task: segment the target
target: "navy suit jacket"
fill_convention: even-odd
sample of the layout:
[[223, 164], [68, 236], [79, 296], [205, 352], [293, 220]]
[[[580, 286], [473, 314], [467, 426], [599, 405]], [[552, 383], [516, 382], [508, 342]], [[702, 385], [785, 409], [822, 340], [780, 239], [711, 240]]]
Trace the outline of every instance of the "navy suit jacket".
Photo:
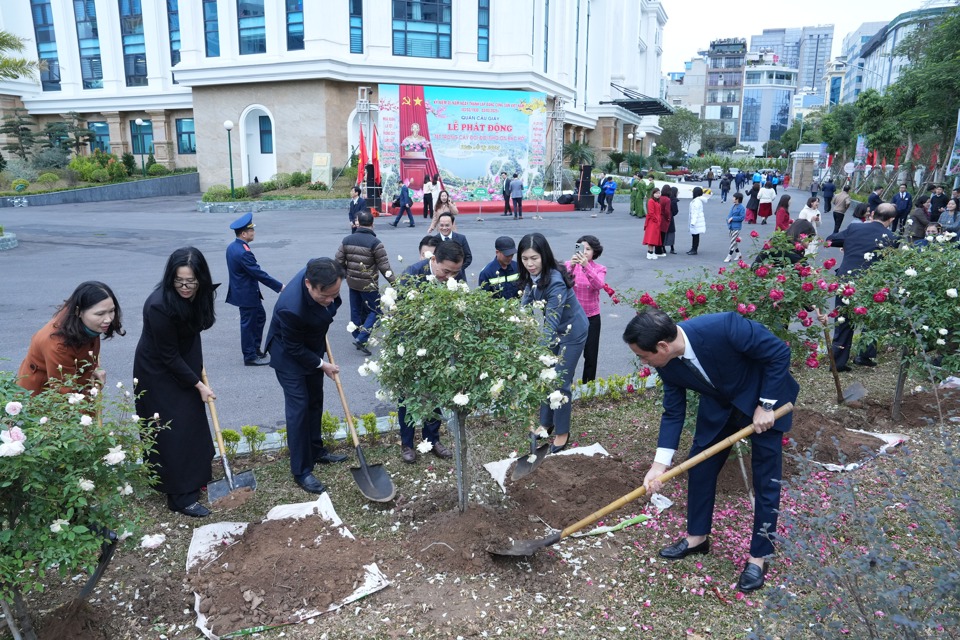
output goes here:
[[865, 254], [875, 252], [879, 249], [896, 244], [896, 236], [879, 222], [872, 221], [859, 224], [852, 224], [840, 232], [830, 235], [827, 239], [831, 246], [844, 248], [843, 259], [836, 271], [838, 276], [854, 275], [869, 265], [869, 261], [865, 259]]
[[[686, 389], [698, 391], [700, 398], [694, 442], [700, 446], [706, 445], [717, 436], [726, 424], [734, 406], [751, 419], [762, 398], [775, 400], [777, 407], [796, 400], [800, 387], [790, 373], [791, 350], [784, 342], [759, 323], [747, 319], [734, 311], [697, 317], [680, 323], [698, 360], [713, 386], [707, 385], [676, 357], [657, 370], [663, 383], [664, 395], [658, 447], [677, 450], [686, 414]], [[792, 412], [775, 421], [773, 430], [788, 432], [792, 424]]]
[[260, 267], [248, 245], [242, 239], [238, 238], [228, 246], [226, 252], [226, 258], [229, 276], [229, 287], [225, 302], [241, 307], [259, 307], [262, 296], [258, 282], [279, 293], [283, 286], [281, 282], [270, 276]]
[[325, 342], [327, 331], [342, 301], [338, 295], [327, 308], [313, 300], [306, 288], [305, 279], [305, 267], [293, 278], [280, 295], [275, 305], [265, 347], [271, 357], [270, 366], [279, 371], [307, 375], [317, 372], [326, 351]]
[[348, 211], [349, 219], [352, 225], [356, 225], [357, 215], [361, 212], [367, 209], [365, 198], [359, 197], [355, 205], [352, 199], [351, 199]]

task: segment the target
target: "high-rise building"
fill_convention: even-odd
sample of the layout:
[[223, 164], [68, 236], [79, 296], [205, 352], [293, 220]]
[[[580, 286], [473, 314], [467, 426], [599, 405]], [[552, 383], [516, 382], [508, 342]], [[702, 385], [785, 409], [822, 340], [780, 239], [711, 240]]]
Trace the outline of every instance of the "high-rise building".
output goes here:
[[828, 111], [835, 106], [841, 103], [843, 88], [843, 84], [847, 69], [847, 65], [845, 59], [841, 56], [829, 63], [824, 74], [825, 98], [824, 102]]
[[798, 87], [809, 87], [817, 93], [822, 93], [824, 88], [822, 75], [831, 55], [834, 29], [833, 25], [799, 27], [796, 28], [765, 29], [762, 33], [751, 37], [750, 51], [760, 53], [772, 53], [776, 55], [775, 62], [799, 70]]
[[665, 101], [672, 107], [680, 107], [690, 110], [702, 118], [705, 101], [707, 74], [707, 61], [701, 57], [697, 57], [685, 62], [683, 72], [672, 72], [668, 74], [668, 81]]
[[779, 140], [790, 124], [791, 102], [797, 87], [798, 70], [785, 65], [771, 63], [773, 53], [761, 54], [749, 53], [744, 72], [742, 111], [738, 141], [741, 146], [752, 147], [755, 156], [764, 155], [764, 144], [771, 140]]
[[707, 76], [704, 118], [707, 122], [715, 124], [716, 133], [738, 137], [739, 131], [742, 80], [747, 50], [746, 40], [741, 38], [727, 38], [712, 41], [708, 50], [700, 52], [707, 60]]
[[772, 53], [777, 57], [773, 60], [779, 64], [783, 64], [791, 68], [797, 68], [799, 64], [800, 44], [802, 33], [802, 28], [782, 28], [778, 29], [766, 29], [759, 35], [752, 36], [750, 40], [750, 52], [763, 53]]
[[855, 102], [863, 88], [863, 78], [865, 74], [861, 71], [863, 64], [860, 58], [860, 52], [865, 44], [877, 33], [886, 26], [886, 22], [865, 22], [844, 37], [841, 48], [841, 56], [847, 64], [842, 85], [841, 103], [850, 103]]

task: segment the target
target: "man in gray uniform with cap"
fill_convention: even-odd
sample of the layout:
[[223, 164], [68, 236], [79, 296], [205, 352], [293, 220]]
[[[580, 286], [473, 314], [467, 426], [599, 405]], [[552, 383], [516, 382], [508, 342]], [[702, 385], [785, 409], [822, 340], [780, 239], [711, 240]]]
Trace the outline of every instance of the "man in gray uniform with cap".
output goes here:
[[235, 241], [229, 245], [226, 251], [226, 258], [229, 276], [229, 285], [226, 302], [239, 307], [240, 315], [241, 348], [245, 365], [250, 366], [261, 366], [269, 364], [269, 360], [261, 350], [266, 315], [262, 302], [263, 297], [258, 283], [262, 283], [279, 294], [284, 285], [264, 271], [259, 265], [249, 246], [255, 236], [255, 226], [252, 220], [252, 213], [247, 213], [229, 225], [236, 235]]

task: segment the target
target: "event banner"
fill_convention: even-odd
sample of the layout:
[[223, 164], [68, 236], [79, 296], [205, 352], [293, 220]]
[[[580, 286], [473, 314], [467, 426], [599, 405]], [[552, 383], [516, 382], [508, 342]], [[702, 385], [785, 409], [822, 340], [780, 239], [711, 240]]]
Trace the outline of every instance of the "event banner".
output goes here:
[[453, 200], [502, 199], [501, 171], [505, 171], [510, 178], [516, 172], [522, 180], [526, 198], [532, 188], [543, 186], [545, 164], [547, 114], [545, 93], [407, 85], [379, 85], [378, 119], [380, 160], [384, 197], [392, 200], [399, 191], [402, 182], [406, 181], [415, 200], [421, 197], [424, 182], [436, 175]]
[[960, 174], [960, 110], [958, 110], [958, 119], [957, 130], [954, 142], [952, 146], [952, 151], [946, 174], [951, 176]]
[[867, 153], [868, 152], [866, 138], [863, 134], [857, 137], [854, 163], [856, 171], [863, 171], [865, 168]]

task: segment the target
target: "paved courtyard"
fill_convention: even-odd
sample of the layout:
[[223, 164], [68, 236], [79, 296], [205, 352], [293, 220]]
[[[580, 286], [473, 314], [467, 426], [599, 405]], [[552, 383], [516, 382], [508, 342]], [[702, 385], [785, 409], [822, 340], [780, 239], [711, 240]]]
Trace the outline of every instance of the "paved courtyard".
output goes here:
[[[58, 304], [83, 280], [102, 280], [113, 288], [121, 304], [126, 335], [103, 342], [101, 357], [111, 387], [119, 380], [130, 386], [134, 353], [142, 327], [142, 304], [159, 280], [167, 257], [176, 248], [189, 245], [199, 248], [209, 260], [215, 281], [223, 283], [218, 296], [216, 326], [203, 334], [205, 364], [218, 399], [217, 406], [225, 429], [251, 424], [271, 431], [284, 424], [282, 392], [270, 367], [245, 367], [239, 349], [239, 309], [224, 302], [227, 284], [225, 248], [234, 239], [228, 223], [241, 214], [198, 213], [196, 196], [77, 205], [0, 209], [0, 223], [18, 236], [20, 247], [0, 253], [0, 359], [0, 368], [16, 371], [28, 348], [30, 337], [49, 319]], [[558, 256], [568, 259], [580, 234], [595, 234], [605, 247], [599, 262], [608, 268], [608, 282], [621, 293], [631, 288], [657, 291], [664, 286], [663, 275], [703, 266], [721, 267], [727, 244], [725, 217], [731, 203], [721, 204], [716, 194], [706, 207], [707, 231], [702, 237], [699, 256], [689, 256], [688, 201], [681, 200], [676, 247], [678, 255], [646, 261], [642, 244], [643, 221], [629, 215], [627, 202], [618, 203], [615, 213], [591, 218], [588, 212], [548, 213], [543, 220], [521, 220], [486, 214], [484, 223], [464, 214], [458, 221], [458, 230], [467, 236], [475, 257], [468, 270], [468, 283], [476, 285], [476, 275], [493, 256], [493, 241], [502, 234], [519, 239], [525, 232], [540, 231], [547, 237]], [[255, 215], [258, 237], [251, 246], [262, 268], [285, 283], [313, 257], [333, 256], [348, 228], [346, 210], [317, 212], [263, 212]], [[358, 415], [372, 411], [382, 417], [396, 407], [375, 400], [376, 381], [356, 373], [364, 357], [353, 348], [346, 326], [350, 316], [345, 285], [344, 302], [330, 335], [352, 413]], [[603, 324], [598, 375], [627, 374], [635, 369], [635, 360], [619, 337], [634, 311], [625, 304], [616, 306], [603, 294]], [[428, 225], [419, 217], [416, 228], [389, 228], [381, 217], [374, 228], [386, 246], [396, 273], [416, 260], [418, 244]], [[325, 410], [343, 416], [332, 381], [326, 384]], [[268, 321], [277, 295], [263, 287]], [[794, 215], [800, 210], [805, 193], [792, 190]], [[773, 224], [751, 226], [765, 236], [772, 234]], [[832, 230], [832, 217], [824, 228]]]

